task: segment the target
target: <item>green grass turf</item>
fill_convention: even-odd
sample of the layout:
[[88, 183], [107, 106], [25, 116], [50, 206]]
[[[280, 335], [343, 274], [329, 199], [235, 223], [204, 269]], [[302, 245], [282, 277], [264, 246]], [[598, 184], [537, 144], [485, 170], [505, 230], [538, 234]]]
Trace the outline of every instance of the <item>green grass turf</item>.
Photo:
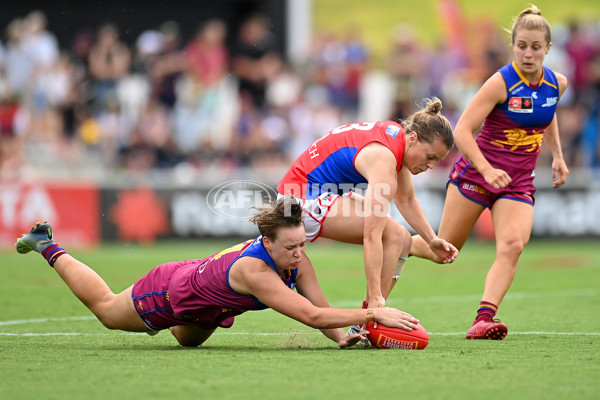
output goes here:
[[[469, 243], [456, 263], [443, 266], [411, 258], [387, 304], [415, 314], [431, 334], [429, 346], [423, 351], [356, 349], [340, 350], [320, 333], [270, 310], [240, 315], [231, 329], [219, 329], [204, 346], [196, 349], [181, 348], [167, 331], [154, 336], [106, 330], [96, 321], [38, 255], [20, 255], [10, 252], [0, 253], [2, 277], [0, 283], [0, 399], [124, 399], [141, 398], [260, 399], [371, 398], [456, 399], [484, 398], [489, 399], [596, 398], [600, 385], [600, 255], [597, 242], [537, 241], [526, 248], [514, 283], [500, 309], [499, 317], [509, 325], [509, 334], [504, 341], [468, 341], [463, 338], [481, 296], [483, 279], [494, 256], [493, 243]], [[120, 244], [106, 245], [92, 251], [71, 251], [77, 257], [95, 268], [116, 292], [124, 289], [157, 263], [188, 258], [199, 258], [234, 242], [167, 242], [148, 247]], [[333, 306], [348, 308], [360, 305], [365, 287], [361, 247], [322, 241], [309, 245], [308, 252], [315, 264], [322, 287]]]

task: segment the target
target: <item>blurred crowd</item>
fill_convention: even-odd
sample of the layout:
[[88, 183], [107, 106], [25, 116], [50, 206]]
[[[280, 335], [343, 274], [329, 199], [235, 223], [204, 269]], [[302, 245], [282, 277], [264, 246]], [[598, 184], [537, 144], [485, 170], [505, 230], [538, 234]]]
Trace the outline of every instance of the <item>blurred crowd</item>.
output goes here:
[[[417, 110], [423, 97], [438, 96], [444, 103], [443, 113], [453, 122], [483, 81], [513, 57], [507, 34], [487, 19], [474, 22], [466, 33], [449, 20], [436, 48], [421, 43], [410, 25], [398, 24], [390, 34], [389, 54], [375, 61], [356, 28], [349, 28], [346, 35], [315, 31], [310, 49], [292, 64], [281, 52], [267, 15], [253, 14], [243, 22], [232, 41], [225, 22], [218, 20], [202, 21], [192, 39], [183, 40], [177, 22], [167, 21], [157, 27], [149, 27], [132, 43], [123, 42], [118, 25], [109, 23], [95, 29], [82, 27], [69, 43], [60, 43], [47, 28], [45, 13], [34, 11], [12, 21], [5, 29], [4, 41], [0, 44], [0, 180], [7, 181], [33, 177], [88, 176], [105, 177], [121, 173], [172, 176], [185, 180], [200, 174], [235, 171], [246, 166], [257, 171], [280, 173], [319, 136], [342, 124], [364, 120], [400, 119]], [[545, 65], [567, 75], [570, 86], [560, 103], [558, 114], [563, 149], [569, 168], [600, 168], [600, 25], [563, 22], [553, 27], [553, 45]], [[541, 153], [539, 166], [548, 166], [552, 162], [549, 154]]]

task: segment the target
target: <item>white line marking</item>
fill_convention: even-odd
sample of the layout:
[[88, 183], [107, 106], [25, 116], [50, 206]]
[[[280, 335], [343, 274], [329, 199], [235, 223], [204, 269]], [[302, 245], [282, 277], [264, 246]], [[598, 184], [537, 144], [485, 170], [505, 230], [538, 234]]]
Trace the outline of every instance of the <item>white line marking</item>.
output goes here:
[[[45, 333], [12, 333], [0, 332], [0, 336], [34, 337], [41, 336], [101, 336], [124, 335], [145, 335], [145, 333], [131, 332], [92, 333], [59, 332]], [[219, 335], [238, 335], [261, 336], [279, 336], [302, 335], [321, 335], [321, 332], [287, 332], [273, 333], [241, 332], [229, 332], [217, 331]], [[509, 332], [510, 335], [554, 335], [577, 336], [600, 336], [600, 333], [596, 332], [553, 332], [533, 331], [531, 332]], [[455, 332], [453, 333], [430, 333], [430, 335], [437, 336], [462, 336], [466, 334], [463, 332]]]
[[[513, 332], [509, 331], [507, 335], [570, 335], [577, 336], [575, 335], [588, 336], [600, 336], [600, 332], [546, 332], [542, 331], [520, 332]], [[465, 335], [465, 332], [445, 333], [431, 333], [430, 331], [430, 335], [442, 336]]]
[[[551, 297], [592, 296], [600, 296], [600, 290], [593, 288], [588, 289], [541, 292], [515, 292], [507, 294], [506, 299], [512, 299], [544, 298]], [[448, 296], [403, 298], [389, 299], [388, 305], [395, 305], [415, 303], [430, 303], [453, 302], [472, 301], [480, 299], [480, 295], [467, 295], [463, 296]], [[29, 319], [20, 320], [0, 321], [0, 327], [16, 325], [45, 323], [52, 322], [85, 321], [97, 319], [93, 316], [76, 316], [72, 317], [56, 317]], [[98, 334], [80, 333], [4, 333], [0, 332], [0, 336], [99, 336], [119, 334], [124, 335], [137, 335], [145, 333], [125, 332], [97, 333]], [[508, 332], [512, 335], [577, 335], [598, 336], [600, 333], [594, 332], [550, 332], [535, 331], [531, 332]], [[261, 336], [320, 334], [319, 332], [312, 333], [306, 332], [270, 333], [226, 332], [220, 331], [219, 334], [237, 335], [252, 335]], [[332, 303], [332, 306], [340, 307], [348, 307], [356, 305], [357, 301], [341, 301]], [[433, 335], [449, 336], [456, 335], [464, 335], [464, 332], [444, 333], [429, 333]]]
[[54, 321], [69, 321], [88, 320], [92, 320], [97, 318], [94, 316], [80, 316], [76, 317], [52, 318], [54, 317], [46, 318], [30, 319], [22, 320], [0, 321], [0, 327], [4, 326], [13, 325], [23, 324], [36, 323], [42, 323]]

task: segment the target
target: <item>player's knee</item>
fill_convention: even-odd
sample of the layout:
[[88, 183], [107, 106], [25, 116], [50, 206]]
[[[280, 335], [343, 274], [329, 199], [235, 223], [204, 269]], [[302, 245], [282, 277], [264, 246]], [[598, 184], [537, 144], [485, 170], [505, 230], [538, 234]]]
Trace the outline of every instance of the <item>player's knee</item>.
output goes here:
[[412, 241], [412, 238], [409, 232], [406, 228], [396, 221], [389, 219], [386, 225], [384, 233], [384, 239], [391, 243], [400, 244], [409, 248]]
[[97, 319], [101, 322], [104, 327], [108, 329], [113, 330], [119, 329], [119, 328], [115, 320], [109, 316], [105, 315], [101, 313], [95, 313]]
[[110, 303], [106, 303], [102, 302], [102, 303], [90, 308], [90, 309], [101, 323], [105, 327], [112, 330], [121, 329], [121, 326], [115, 313], [116, 313], [115, 308], [110, 306]]
[[511, 258], [518, 258], [521, 254], [526, 244], [527, 243], [520, 238], [516, 237], [514, 237], [504, 240], [497, 244], [498, 250], [498, 255]]

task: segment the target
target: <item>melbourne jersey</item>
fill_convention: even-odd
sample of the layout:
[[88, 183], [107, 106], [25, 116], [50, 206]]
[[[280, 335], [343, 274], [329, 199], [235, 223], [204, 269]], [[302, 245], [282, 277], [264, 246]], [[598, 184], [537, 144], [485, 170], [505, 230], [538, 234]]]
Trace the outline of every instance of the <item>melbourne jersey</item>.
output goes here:
[[[533, 184], [535, 166], [542, 144], [544, 134], [547, 127], [552, 121], [554, 117], [559, 96], [558, 82], [553, 71], [544, 66], [542, 78], [537, 86], [532, 86], [519, 70], [515, 61], [499, 70], [505, 82], [507, 93], [506, 101], [496, 106], [485, 120], [481, 131], [476, 139], [478, 146], [485, 157], [492, 166], [506, 171], [512, 179], [509, 189], [513, 191], [532, 192], [536, 190]], [[451, 179], [455, 178], [454, 174], [478, 175], [477, 171], [461, 156], [451, 172]], [[495, 193], [494, 188], [489, 185], [479, 175], [482, 187]]]
[[[254, 240], [241, 243], [202, 260], [188, 261], [186, 265], [178, 269], [173, 273], [168, 290], [170, 303], [174, 313], [181, 319], [209, 325], [211, 321], [216, 322], [216, 326], [229, 327], [234, 323], [234, 316], [249, 310], [259, 310], [268, 308], [254, 296], [237, 293], [231, 287], [229, 283], [229, 271], [235, 261], [243, 257], [253, 257], [262, 260], [278, 273], [277, 267], [265, 248], [262, 241], [262, 235]], [[296, 283], [297, 269], [293, 269], [289, 278], [283, 281], [289, 288], [294, 289]]]
[[405, 149], [405, 140], [404, 129], [398, 123], [390, 121], [355, 123], [342, 126], [335, 129], [316, 141], [304, 152], [297, 159], [279, 183], [277, 189], [278, 193], [285, 195], [292, 194], [299, 198], [306, 199], [313, 199], [325, 192], [331, 192], [340, 195], [349, 191], [358, 185], [366, 184], [367, 180], [357, 171], [354, 164], [356, 156], [360, 150], [370, 143], [378, 142], [390, 149], [395, 156], [397, 165], [396, 170], [400, 172]]

